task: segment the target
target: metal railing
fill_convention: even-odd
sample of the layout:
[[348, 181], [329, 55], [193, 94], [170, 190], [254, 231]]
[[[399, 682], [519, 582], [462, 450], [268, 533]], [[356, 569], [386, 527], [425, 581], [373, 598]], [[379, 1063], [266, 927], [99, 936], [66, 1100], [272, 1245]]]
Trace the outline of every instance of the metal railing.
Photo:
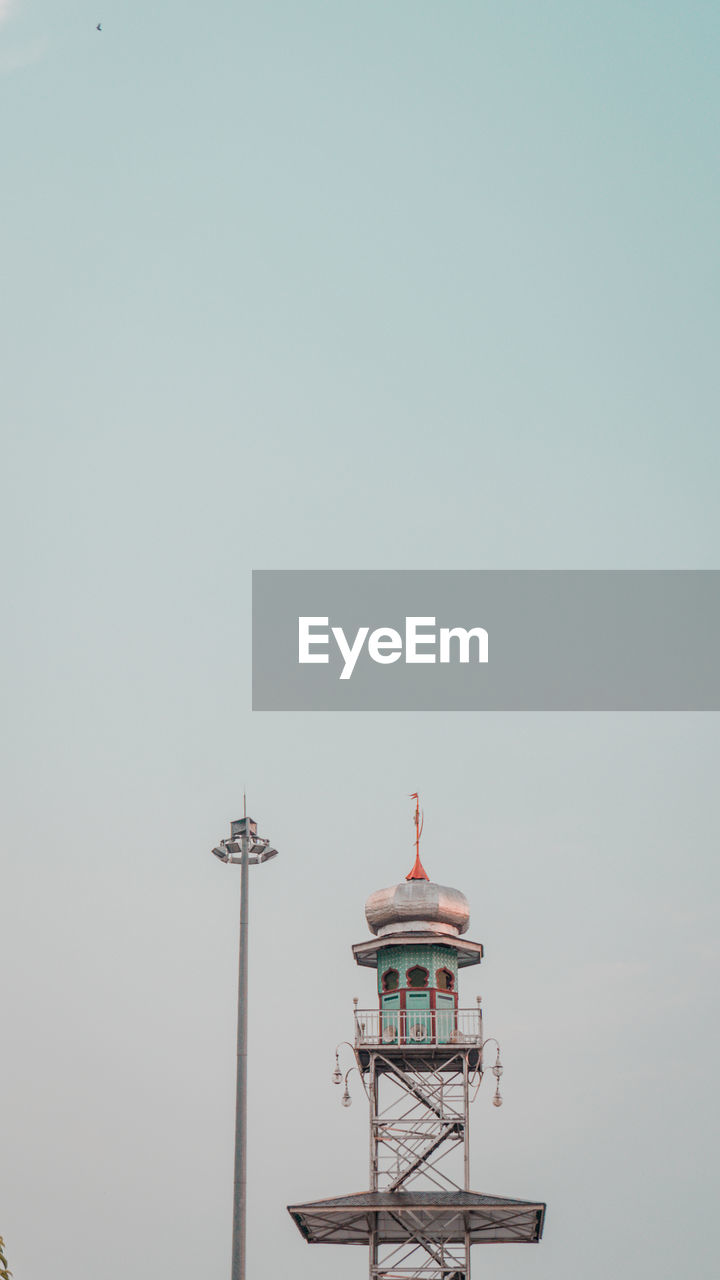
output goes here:
[[372, 1046], [447, 1044], [482, 1045], [482, 1016], [479, 1009], [426, 1009], [395, 1010], [379, 1009], [367, 1010], [355, 1009], [355, 1047]]

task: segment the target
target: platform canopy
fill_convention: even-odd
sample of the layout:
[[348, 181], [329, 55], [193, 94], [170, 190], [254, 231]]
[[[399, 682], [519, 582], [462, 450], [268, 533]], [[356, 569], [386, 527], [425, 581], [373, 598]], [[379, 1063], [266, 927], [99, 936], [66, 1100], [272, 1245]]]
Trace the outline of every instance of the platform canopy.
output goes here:
[[352, 951], [356, 963], [361, 967], [377, 968], [379, 951], [388, 947], [428, 945], [440, 945], [452, 948], [457, 953], [457, 963], [460, 968], [481, 963], [483, 955], [483, 948], [482, 944], [437, 932], [412, 932], [408, 931], [377, 937], [361, 943], [353, 944]]
[[424, 1237], [437, 1242], [462, 1243], [468, 1231], [471, 1244], [512, 1242], [531, 1243], [538, 1242], [542, 1234], [545, 1204], [471, 1192], [377, 1192], [358, 1193], [304, 1204], [288, 1206], [288, 1210], [308, 1243], [369, 1245], [372, 1228], [376, 1230], [379, 1243], [398, 1243], [413, 1237]]

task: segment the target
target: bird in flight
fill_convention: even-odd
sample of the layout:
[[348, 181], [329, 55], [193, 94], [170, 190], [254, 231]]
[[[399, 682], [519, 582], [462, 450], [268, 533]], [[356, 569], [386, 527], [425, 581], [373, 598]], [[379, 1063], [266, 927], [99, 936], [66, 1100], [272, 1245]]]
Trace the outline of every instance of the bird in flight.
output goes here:
[[102, 31], [102, 24], [100, 23], [99, 22], [96, 26], [96, 30], [100, 32]]

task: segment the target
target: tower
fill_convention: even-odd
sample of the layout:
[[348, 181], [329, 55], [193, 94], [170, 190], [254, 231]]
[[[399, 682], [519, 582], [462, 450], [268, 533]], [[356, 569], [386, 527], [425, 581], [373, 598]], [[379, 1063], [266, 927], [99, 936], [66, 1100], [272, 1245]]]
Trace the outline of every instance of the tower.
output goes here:
[[[371, 894], [366, 904], [366, 919], [373, 937], [352, 947], [357, 965], [377, 970], [378, 1007], [354, 1010], [354, 1060], [369, 1103], [370, 1147], [370, 1190], [287, 1208], [308, 1243], [367, 1245], [370, 1280], [470, 1280], [470, 1246], [481, 1243], [538, 1242], [542, 1234], [545, 1204], [472, 1192], [469, 1183], [469, 1107], [482, 1081], [486, 1045], [479, 997], [475, 1008], [459, 1007], [459, 973], [482, 960], [483, 945], [464, 939], [469, 923], [469, 903], [460, 891], [430, 882], [420, 859], [421, 814], [416, 803], [416, 862], [404, 882]], [[502, 1069], [496, 1040], [496, 1058], [491, 1070], [497, 1080], [494, 1103], [500, 1106], [499, 1080]], [[343, 1080], [336, 1051], [335, 1083]], [[344, 1101], [349, 1101], [346, 1072]]]

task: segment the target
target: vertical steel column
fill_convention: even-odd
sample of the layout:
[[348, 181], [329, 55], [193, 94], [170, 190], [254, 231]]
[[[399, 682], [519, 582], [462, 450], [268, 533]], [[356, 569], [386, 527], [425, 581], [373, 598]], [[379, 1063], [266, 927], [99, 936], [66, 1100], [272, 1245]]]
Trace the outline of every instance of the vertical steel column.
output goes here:
[[469, 1137], [469, 1068], [468, 1055], [466, 1051], [464, 1055], [463, 1066], [463, 1088], [464, 1130], [463, 1134], [464, 1158], [464, 1190], [470, 1191]]
[[378, 1161], [377, 1154], [378, 1140], [377, 1129], [378, 1091], [375, 1054], [371, 1054], [368, 1066], [368, 1092], [370, 1104], [369, 1115], [369, 1185], [371, 1190], [378, 1190]]
[[[469, 1063], [468, 1056], [466, 1052], [464, 1056], [463, 1073], [464, 1123], [464, 1188], [466, 1192], [470, 1190], [469, 1134]], [[467, 1226], [467, 1215], [465, 1221], [465, 1280], [470, 1280], [470, 1238]]]
[[[370, 1055], [369, 1068], [369, 1098], [370, 1102], [369, 1115], [370, 1134], [369, 1153], [369, 1179], [370, 1189], [374, 1191], [378, 1189], [378, 1134], [377, 1123], [378, 1101], [378, 1085], [375, 1053]], [[378, 1262], [377, 1232], [375, 1226], [371, 1225], [369, 1236], [369, 1280], [375, 1276]]]
[[232, 1256], [231, 1280], [245, 1280], [246, 1244], [246, 1199], [247, 1040], [248, 951], [248, 903], [249, 877], [247, 815], [245, 807], [245, 829], [241, 838], [241, 888], [238, 997], [236, 1112], [233, 1219]]
[[369, 1235], [369, 1280], [376, 1280], [377, 1274], [378, 1253], [377, 1238], [377, 1231], [374, 1224], [370, 1226]]

